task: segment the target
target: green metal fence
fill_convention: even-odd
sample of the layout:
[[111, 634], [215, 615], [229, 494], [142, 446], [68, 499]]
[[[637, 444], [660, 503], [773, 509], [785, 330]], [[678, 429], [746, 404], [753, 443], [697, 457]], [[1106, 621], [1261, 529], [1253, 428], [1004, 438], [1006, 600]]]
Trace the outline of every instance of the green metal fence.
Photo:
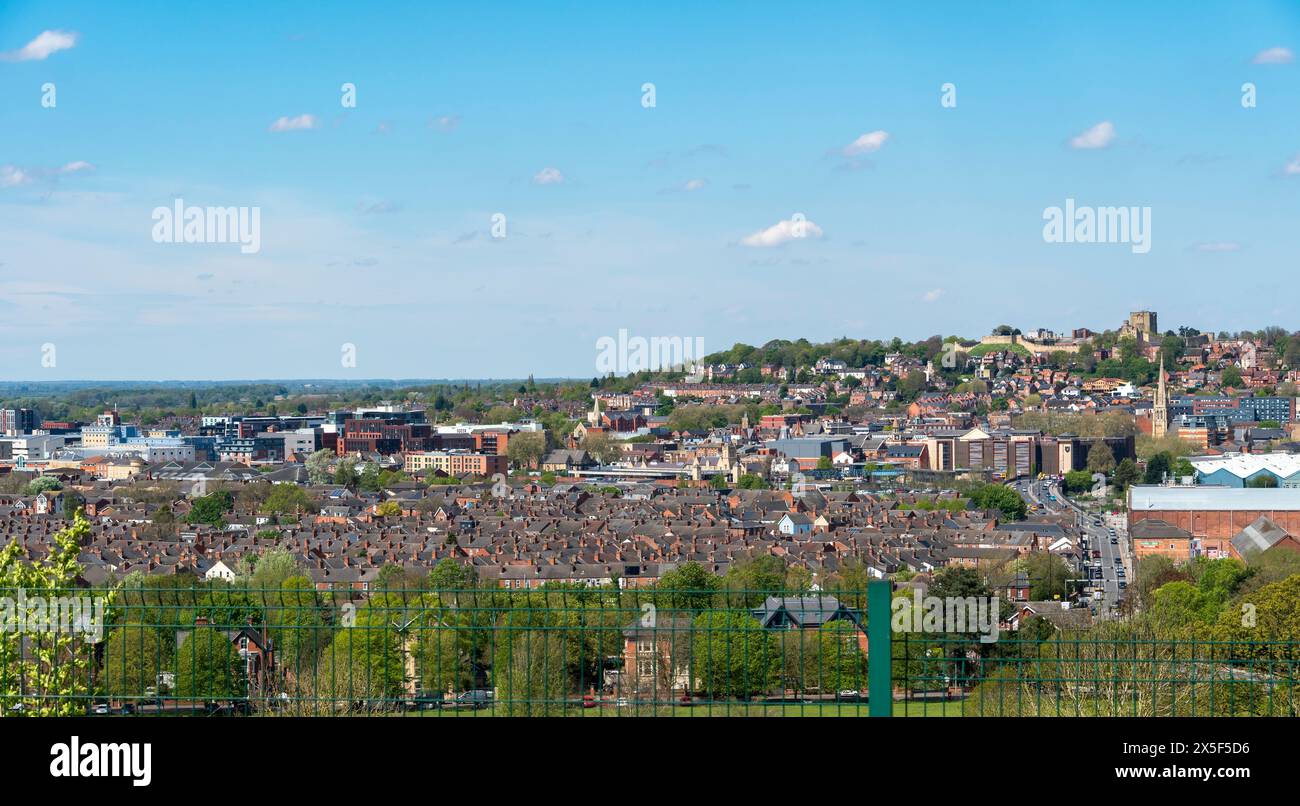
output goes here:
[[1296, 643], [1179, 641], [1134, 637], [1104, 640], [1086, 633], [1003, 633], [990, 642], [971, 632], [908, 632], [895, 629], [889, 583], [870, 583], [865, 591], [808, 592], [583, 588], [333, 591], [302, 584], [270, 589], [170, 581], [143, 587], [46, 591], [0, 590], [0, 707], [5, 715], [396, 715], [416, 717], [523, 716], [727, 716], [1050, 715], [1055, 716], [1296, 715]]

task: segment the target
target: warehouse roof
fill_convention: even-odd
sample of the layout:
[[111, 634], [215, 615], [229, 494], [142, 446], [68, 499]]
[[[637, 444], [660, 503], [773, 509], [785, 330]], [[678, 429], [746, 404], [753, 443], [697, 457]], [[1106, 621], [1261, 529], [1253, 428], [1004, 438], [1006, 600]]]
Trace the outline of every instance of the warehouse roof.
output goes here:
[[1193, 486], [1177, 486], [1135, 485], [1129, 488], [1129, 511], [1136, 515], [1146, 510], [1300, 510], [1300, 488], [1241, 488], [1199, 485]]
[[1300, 457], [1294, 454], [1273, 452], [1260, 454], [1230, 454], [1222, 456], [1189, 458], [1189, 460], [1195, 469], [1204, 476], [1221, 470], [1225, 470], [1235, 476], [1245, 479], [1261, 471], [1266, 470], [1284, 479], [1300, 472]]

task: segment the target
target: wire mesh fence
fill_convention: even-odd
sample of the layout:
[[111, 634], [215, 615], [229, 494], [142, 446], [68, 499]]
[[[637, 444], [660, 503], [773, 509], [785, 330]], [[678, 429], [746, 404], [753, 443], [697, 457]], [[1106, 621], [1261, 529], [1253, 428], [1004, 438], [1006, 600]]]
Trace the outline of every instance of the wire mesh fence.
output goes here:
[[929, 715], [1063, 716], [1294, 715], [1296, 711], [1296, 644], [1102, 639], [1083, 633], [1005, 634], [992, 643], [972, 634], [907, 632], [890, 629], [888, 582], [883, 597], [871, 599], [866, 591], [666, 590], [608, 587], [327, 590], [308, 584], [269, 589], [220, 584], [43, 591], [0, 589], [0, 708], [6, 717], [29, 715], [245, 716], [384, 715], [423, 717], [540, 716], [806, 716]]

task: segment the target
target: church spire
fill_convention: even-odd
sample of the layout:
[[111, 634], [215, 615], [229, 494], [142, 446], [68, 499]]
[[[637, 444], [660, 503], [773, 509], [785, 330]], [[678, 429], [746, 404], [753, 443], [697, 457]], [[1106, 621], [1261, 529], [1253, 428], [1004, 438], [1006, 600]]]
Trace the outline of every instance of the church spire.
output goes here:
[[1163, 360], [1163, 350], [1159, 354], [1159, 360], [1158, 383], [1152, 411], [1152, 437], [1157, 438], [1164, 437], [1167, 433], [1168, 420], [1166, 379]]

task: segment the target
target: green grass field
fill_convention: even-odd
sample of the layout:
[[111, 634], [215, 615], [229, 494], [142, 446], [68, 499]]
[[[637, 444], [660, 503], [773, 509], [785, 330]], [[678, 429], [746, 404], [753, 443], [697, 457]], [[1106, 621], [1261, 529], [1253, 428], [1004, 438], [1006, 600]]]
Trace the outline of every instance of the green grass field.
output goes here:
[[[633, 704], [623, 707], [603, 705], [595, 708], [569, 707], [556, 715], [594, 717], [799, 717], [868, 717], [868, 706], [864, 703], [758, 703], [720, 702], [698, 704], [688, 707], [669, 705]], [[894, 702], [893, 715], [898, 717], [909, 716], [962, 716], [962, 705], [960, 701], [935, 702]], [[441, 718], [505, 716], [505, 709], [498, 705], [480, 710], [444, 711], [435, 710], [397, 713], [393, 716], [419, 716]]]

